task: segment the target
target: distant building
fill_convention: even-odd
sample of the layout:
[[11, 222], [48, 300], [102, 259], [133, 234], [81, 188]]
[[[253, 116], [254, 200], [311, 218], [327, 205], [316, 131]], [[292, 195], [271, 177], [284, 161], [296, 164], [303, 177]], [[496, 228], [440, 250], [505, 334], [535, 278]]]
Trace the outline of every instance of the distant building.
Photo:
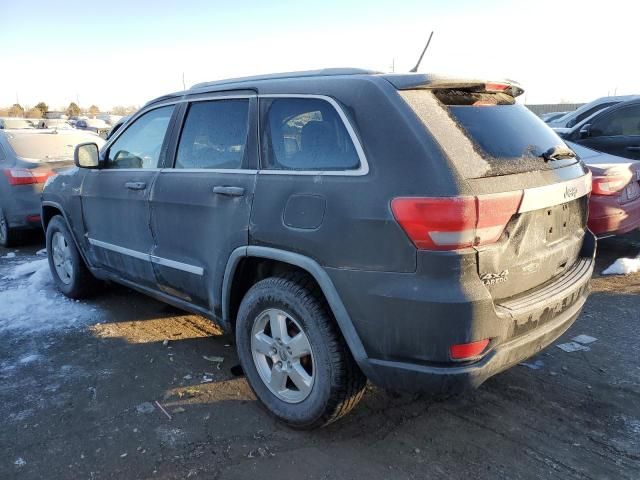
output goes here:
[[559, 112], [572, 111], [585, 104], [583, 103], [561, 103], [559, 104], [543, 104], [527, 105], [525, 106], [538, 116], [546, 113]]
[[65, 113], [60, 111], [48, 111], [44, 113], [44, 118], [49, 119], [67, 119], [67, 117]]

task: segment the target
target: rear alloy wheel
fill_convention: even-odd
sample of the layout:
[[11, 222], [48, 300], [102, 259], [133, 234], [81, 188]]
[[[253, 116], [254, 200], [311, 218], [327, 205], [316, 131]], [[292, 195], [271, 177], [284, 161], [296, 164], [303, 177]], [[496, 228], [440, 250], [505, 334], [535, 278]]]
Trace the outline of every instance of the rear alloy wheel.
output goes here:
[[57, 287], [65, 296], [75, 299], [85, 297], [95, 292], [98, 283], [86, 266], [76, 247], [74, 241], [63, 217], [58, 214], [52, 218], [47, 227], [46, 234], [46, 243], [48, 260], [52, 276]]
[[363, 395], [366, 379], [358, 367], [339, 331], [319, 288], [311, 278], [303, 275], [294, 275], [286, 277], [271, 277], [256, 283], [243, 298], [238, 312], [236, 326], [236, 340], [240, 361], [249, 383], [258, 398], [268, 411], [280, 420], [295, 428], [308, 429], [324, 426], [342, 417], [354, 407]]
[[314, 379], [313, 356], [308, 338], [298, 322], [281, 309], [267, 309], [256, 317], [252, 331], [251, 346], [253, 361], [262, 380], [276, 397], [288, 403], [299, 403], [308, 397], [312, 390]]

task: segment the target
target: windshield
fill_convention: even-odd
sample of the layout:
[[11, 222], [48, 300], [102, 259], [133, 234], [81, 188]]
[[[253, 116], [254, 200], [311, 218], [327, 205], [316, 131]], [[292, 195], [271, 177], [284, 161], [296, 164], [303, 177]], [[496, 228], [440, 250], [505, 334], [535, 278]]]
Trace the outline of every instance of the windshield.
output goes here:
[[42, 134], [38, 133], [20, 134], [15, 133], [7, 136], [9, 143], [18, 157], [25, 159], [40, 161], [49, 161], [72, 160], [75, 147], [78, 143], [91, 142], [97, 143], [100, 147], [105, 141], [94, 135], [78, 134]]

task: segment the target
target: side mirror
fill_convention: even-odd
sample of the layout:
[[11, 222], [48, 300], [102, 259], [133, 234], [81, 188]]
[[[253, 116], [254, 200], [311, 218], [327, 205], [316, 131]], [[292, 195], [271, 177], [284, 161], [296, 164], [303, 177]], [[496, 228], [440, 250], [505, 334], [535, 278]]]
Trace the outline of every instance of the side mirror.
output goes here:
[[81, 168], [99, 168], [99, 150], [96, 143], [83, 143], [76, 146], [74, 152], [74, 161], [75, 165]]
[[591, 124], [586, 124], [580, 128], [579, 133], [581, 139], [589, 137], [591, 134]]

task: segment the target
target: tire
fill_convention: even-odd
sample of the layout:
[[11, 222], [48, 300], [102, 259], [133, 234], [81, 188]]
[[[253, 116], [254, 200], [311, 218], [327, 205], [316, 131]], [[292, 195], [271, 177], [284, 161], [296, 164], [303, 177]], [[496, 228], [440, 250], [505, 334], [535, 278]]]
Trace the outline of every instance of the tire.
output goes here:
[[[48, 261], [52, 276], [57, 287], [65, 296], [74, 299], [83, 298], [95, 293], [98, 282], [89, 271], [77, 249], [71, 234], [62, 216], [56, 215], [49, 222], [46, 232], [46, 244]], [[61, 259], [68, 263], [68, 268], [56, 268], [56, 261], [59, 265]], [[54, 246], [54, 242], [63, 242], [64, 247], [60, 246]]]
[[17, 246], [20, 242], [22, 237], [21, 232], [14, 229], [10, 227], [4, 211], [0, 208], [0, 245], [6, 248]]
[[[236, 325], [236, 342], [240, 361], [250, 386], [265, 408], [274, 416], [291, 427], [299, 429], [311, 429], [328, 425], [347, 414], [361, 399], [366, 385], [366, 378], [358, 367], [339, 331], [319, 288], [308, 276], [294, 275], [286, 277], [272, 277], [259, 281], [247, 292], [240, 305]], [[270, 326], [275, 324], [286, 326], [277, 328], [284, 332], [282, 344], [277, 343], [278, 334]], [[286, 370], [286, 380], [281, 383], [282, 372], [278, 373], [278, 361]], [[301, 340], [299, 333], [303, 333], [308, 343], [291, 341], [292, 337]], [[309, 355], [297, 356], [299, 352], [308, 351]]]

